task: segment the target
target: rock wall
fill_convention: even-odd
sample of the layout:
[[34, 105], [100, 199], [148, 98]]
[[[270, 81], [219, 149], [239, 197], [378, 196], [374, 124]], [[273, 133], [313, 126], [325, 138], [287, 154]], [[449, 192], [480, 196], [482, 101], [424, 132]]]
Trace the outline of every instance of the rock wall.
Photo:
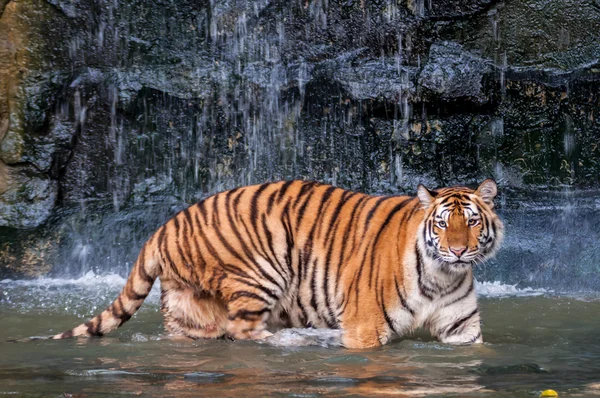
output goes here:
[[54, 215], [107, 202], [113, 211], [155, 201], [183, 204], [232, 186], [282, 178], [313, 178], [371, 192], [412, 192], [419, 181], [433, 186], [475, 182], [492, 175], [506, 192], [588, 188], [600, 185], [600, 6], [597, 0], [372, 0], [216, 0], [210, 1], [0, 0], [0, 224], [8, 258], [28, 239], [14, 240], [15, 235], [55, 228]]

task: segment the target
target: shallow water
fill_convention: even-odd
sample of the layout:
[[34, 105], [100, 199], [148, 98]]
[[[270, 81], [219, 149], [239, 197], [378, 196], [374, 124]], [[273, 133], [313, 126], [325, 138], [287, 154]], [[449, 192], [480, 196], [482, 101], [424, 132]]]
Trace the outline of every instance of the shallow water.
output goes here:
[[439, 344], [424, 334], [417, 334], [377, 349], [349, 350], [337, 347], [337, 334], [312, 330], [286, 330], [278, 332], [269, 343], [218, 341], [177, 341], [165, 337], [158, 308], [158, 293], [156, 288], [136, 316], [119, 330], [103, 338], [13, 343], [6, 340], [55, 333], [71, 327], [100, 310], [115, 297], [124, 281], [118, 275], [98, 278], [91, 274], [78, 280], [0, 281], [0, 393], [27, 396], [109, 396], [121, 394], [168, 396], [281, 396], [310, 397], [325, 394], [340, 396], [509, 396], [531, 397], [548, 388], [557, 390], [561, 397], [600, 395], [600, 303], [599, 297], [561, 296], [538, 290], [520, 290], [502, 284], [478, 284], [484, 323], [483, 331], [486, 344], [482, 346], [456, 347]]

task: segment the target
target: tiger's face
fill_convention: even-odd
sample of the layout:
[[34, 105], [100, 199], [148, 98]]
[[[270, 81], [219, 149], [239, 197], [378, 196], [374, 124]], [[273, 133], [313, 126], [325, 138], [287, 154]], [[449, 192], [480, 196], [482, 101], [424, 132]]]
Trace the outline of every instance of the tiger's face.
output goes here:
[[476, 191], [461, 187], [445, 188], [431, 192], [420, 184], [418, 188], [418, 196], [426, 212], [422, 234], [422, 244], [428, 256], [436, 260], [442, 270], [448, 272], [463, 272], [473, 265], [479, 263], [492, 256], [498, 248], [503, 236], [503, 224], [493, 210], [493, 200], [497, 193], [496, 183], [490, 178], [481, 184]]

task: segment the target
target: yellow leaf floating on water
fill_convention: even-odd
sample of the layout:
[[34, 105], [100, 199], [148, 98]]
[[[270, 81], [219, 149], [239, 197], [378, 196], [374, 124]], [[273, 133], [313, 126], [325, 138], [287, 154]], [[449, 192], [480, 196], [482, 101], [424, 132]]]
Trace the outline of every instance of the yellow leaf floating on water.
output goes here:
[[558, 397], [558, 393], [555, 391], [551, 389], [541, 391], [540, 398], [557, 397]]

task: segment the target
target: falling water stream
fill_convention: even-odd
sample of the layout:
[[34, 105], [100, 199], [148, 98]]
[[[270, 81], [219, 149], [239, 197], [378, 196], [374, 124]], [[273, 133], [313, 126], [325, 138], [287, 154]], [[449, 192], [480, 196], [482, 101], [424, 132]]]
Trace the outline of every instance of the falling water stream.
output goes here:
[[[150, 1], [73, 1], [31, 2], [30, 15], [23, 11], [22, 22], [30, 26], [31, 54], [41, 53], [40, 68], [26, 84], [27, 112], [43, 114], [40, 133], [16, 165], [29, 164], [56, 183], [55, 204], [31, 239], [15, 242], [12, 229], [0, 229], [0, 247], [20, 246], [15, 264], [34, 264], [41, 278], [24, 278], [30, 268], [10, 268], [0, 280], [0, 396], [290, 396], [445, 396], [534, 397], [549, 387], [568, 397], [600, 396], [600, 201], [597, 189], [597, 95], [565, 80], [560, 53], [545, 54], [543, 67], [512, 67], [514, 59], [528, 54], [530, 49], [512, 49], [505, 43], [521, 43], [503, 13], [529, 6], [526, 16], [543, 14], [551, 1], [475, 1], [449, 7], [448, 2], [331, 0], [170, 2]], [[378, 349], [348, 350], [340, 347], [338, 331], [282, 329], [265, 342], [173, 340], [161, 326], [158, 282], [140, 311], [122, 328], [104, 338], [11, 342], [64, 331], [104, 309], [118, 294], [143, 242], [177, 211], [211, 194], [240, 185], [295, 178], [312, 179], [374, 194], [412, 194], [418, 182], [428, 185], [474, 183], [493, 176], [501, 187], [496, 209], [506, 225], [506, 239], [497, 256], [475, 269], [485, 345], [464, 347], [442, 345], [420, 330]], [[577, 40], [578, 29], [559, 28], [556, 48], [564, 50]], [[553, 83], [542, 90], [531, 81], [513, 80], [539, 72]], [[47, 32], [55, 28], [69, 34], [55, 38]], [[466, 33], [475, 36], [459, 46]], [[27, 114], [24, 125], [38, 119]]]

